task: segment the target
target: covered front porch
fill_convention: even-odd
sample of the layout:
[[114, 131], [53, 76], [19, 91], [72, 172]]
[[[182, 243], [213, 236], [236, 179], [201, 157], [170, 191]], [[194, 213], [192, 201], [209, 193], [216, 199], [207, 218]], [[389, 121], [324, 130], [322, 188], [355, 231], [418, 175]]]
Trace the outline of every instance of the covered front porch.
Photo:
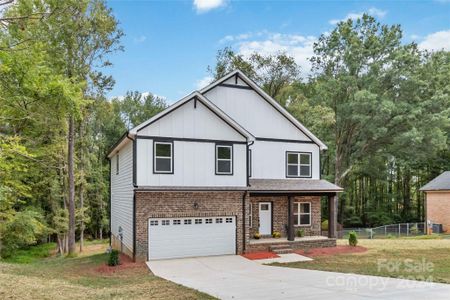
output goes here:
[[[337, 229], [337, 193], [343, 189], [324, 180], [298, 179], [275, 180], [267, 179], [254, 179], [250, 181], [249, 199], [250, 203], [249, 210], [249, 239], [245, 252], [272, 251], [279, 253], [286, 253], [291, 250], [324, 247], [332, 247], [336, 245]], [[328, 229], [328, 236], [322, 236], [321, 224], [322, 220], [321, 198], [325, 196], [327, 200], [327, 211]]]

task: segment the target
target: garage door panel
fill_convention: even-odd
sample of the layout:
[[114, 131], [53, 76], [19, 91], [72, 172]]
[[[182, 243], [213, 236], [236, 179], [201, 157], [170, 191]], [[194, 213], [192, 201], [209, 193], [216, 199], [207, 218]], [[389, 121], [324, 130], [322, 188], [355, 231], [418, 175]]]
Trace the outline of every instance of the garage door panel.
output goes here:
[[179, 218], [149, 219], [149, 259], [162, 259], [201, 256], [216, 255], [235, 254], [236, 250], [236, 226], [235, 217], [204, 217], [200, 218]]

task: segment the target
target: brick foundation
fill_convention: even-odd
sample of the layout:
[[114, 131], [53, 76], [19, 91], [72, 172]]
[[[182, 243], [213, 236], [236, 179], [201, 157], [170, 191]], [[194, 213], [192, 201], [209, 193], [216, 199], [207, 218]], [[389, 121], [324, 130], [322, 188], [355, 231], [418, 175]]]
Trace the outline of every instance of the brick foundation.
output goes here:
[[447, 232], [450, 231], [450, 191], [438, 191], [434, 192], [428, 191], [426, 194], [426, 219], [436, 224], [443, 224], [443, 230]]
[[296, 241], [279, 241], [267, 243], [251, 244], [248, 245], [245, 252], [247, 253], [267, 251], [270, 251], [270, 246], [279, 245], [285, 245], [289, 246], [293, 249], [298, 249], [305, 250], [314, 248], [331, 247], [336, 247], [336, 239], [330, 239], [325, 239], [310, 240]]
[[[152, 191], [136, 191], [136, 260], [148, 260], [148, 218], [200, 217], [217, 216], [235, 216], [237, 229], [236, 234], [236, 251], [238, 255], [244, 252], [244, 238], [243, 227], [244, 222], [243, 215], [243, 204], [247, 207], [248, 203], [243, 203], [244, 192], [240, 191], [230, 191], [225, 192], [221, 191], [189, 192], [178, 192], [166, 191], [162, 192]], [[248, 232], [246, 232], [246, 239], [248, 242]], [[246, 197], [244, 201], [248, 201]]]

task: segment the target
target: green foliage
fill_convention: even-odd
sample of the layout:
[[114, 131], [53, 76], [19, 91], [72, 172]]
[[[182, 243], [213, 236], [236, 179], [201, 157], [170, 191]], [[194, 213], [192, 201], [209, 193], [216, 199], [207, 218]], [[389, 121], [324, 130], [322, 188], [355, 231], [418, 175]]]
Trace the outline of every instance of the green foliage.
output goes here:
[[4, 223], [0, 228], [0, 235], [2, 244], [1, 253], [0, 253], [2, 257], [10, 257], [16, 250], [36, 244], [40, 238], [44, 237], [49, 232], [44, 220], [42, 213], [32, 210], [19, 211], [9, 220]]
[[272, 237], [275, 238], [281, 238], [281, 233], [279, 231], [275, 231], [272, 233]]
[[51, 251], [55, 249], [56, 245], [55, 243], [44, 243], [46, 244], [41, 244], [24, 249], [20, 249], [15, 251], [10, 254], [12, 255], [5, 259], [6, 262], [12, 263], [27, 264], [36, 262], [43, 258], [49, 257], [51, 255]]
[[298, 237], [304, 237], [305, 235], [305, 231], [304, 229], [300, 229], [296, 231], [297, 238]]
[[108, 260], [108, 265], [111, 266], [116, 266], [120, 264], [120, 252], [118, 250], [112, 249], [109, 255]]
[[258, 232], [254, 234], [253, 237], [255, 239], [260, 239], [261, 238], [261, 234]]
[[357, 237], [357, 236], [356, 232], [353, 231], [349, 233], [349, 245], [352, 246], [356, 246], [358, 242]]
[[323, 231], [327, 231], [328, 229], [328, 220], [324, 220], [321, 224], [321, 230]]
[[209, 72], [213, 75], [214, 78], [218, 79], [234, 70], [239, 69], [258, 84], [272, 97], [277, 97], [282, 89], [300, 78], [300, 69], [293, 58], [282, 52], [272, 55], [262, 55], [256, 52], [251, 54], [248, 58], [241, 54], [236, 53], [228, 47], [218, 51], [216, 65], [213, 67], [208, 67]]

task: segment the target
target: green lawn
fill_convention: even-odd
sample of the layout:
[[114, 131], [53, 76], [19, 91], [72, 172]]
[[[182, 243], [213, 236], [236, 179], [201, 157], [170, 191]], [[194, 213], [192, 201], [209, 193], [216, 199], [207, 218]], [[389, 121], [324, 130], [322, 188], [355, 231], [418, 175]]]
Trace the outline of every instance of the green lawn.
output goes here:
[[213, 299], [212, 297], [194, 290], [167, 281], [151, 274], [145, 264], [130, 264], [125, 268], [120, 268], [114, 273], [101, 271], [101, 266], [105, 264], [107, 257], [105, 251], [107, 243], [87, 243], [83, 253], [73, 258], [56, 257], [50, 254], [56, 245], [48, 244], [30, 248], [32, 249], [18, 251], [15, 256], [0, 262], [0, 299], [112, 299]]
[[[368, 248], [367, 252], [362, 253], [321, 256], [315, 257], [313, 261], [283, 264], [276, 264], [279, 265], [289, 267], [348, 273], [362, 274], [430, 281], [446, 283], [450, 283], [450, 239], [445, 239], [445, 237], [425, 238], [417, 238], [370, 240], [359, 240], [358, 245]], [[345, 240], [339, 240], [338, 245], [346, 245], [349, 243]]]

